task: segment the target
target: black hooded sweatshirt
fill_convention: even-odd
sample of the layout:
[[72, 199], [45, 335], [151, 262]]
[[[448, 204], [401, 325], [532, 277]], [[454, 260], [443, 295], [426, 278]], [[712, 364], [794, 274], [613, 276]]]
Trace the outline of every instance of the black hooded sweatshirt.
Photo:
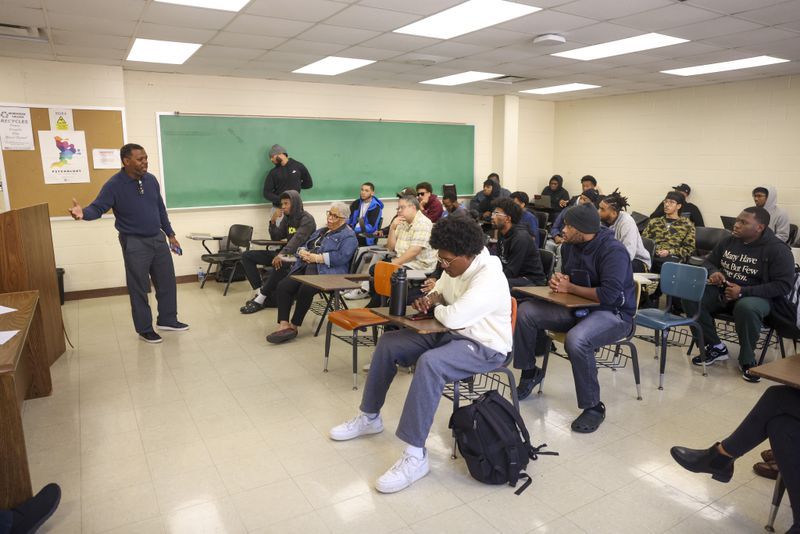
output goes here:
[[766, 228], [759, 238], [748, 244], [732, 235], [722, 240], [712, 251], [703, 264], [710, 273], [721, 272], [727, 280], [740, 286], [742, 296], [752, 296], [773, 300], [781, 298], [788, 294], [794, 279], [794, 258], [787, 244], [778, 239], [770, 229]]
[[299, 193], [293, 189], [283, 192], [290, 197], [291, 203], [291, 208], [289, 212], [284, 214], [278, 226], [271, 221], [269, 222], [269, 232], [272, 240], [277, 240], [288, 239], [287, 243], [282, 250], [282, 254], [286, 254], [290, 255], [295, 253], [299, 247], [305, 243], [316, 229], [316, 224], [312, 215], [304, 210], [303, 203]]
[[501, 261], [504, 273], [507, 278], [528, 278], [533, 285], [545, 285], [547, 282], [536, 241], [528, 232], [527, 227], [521, 224], [514, 224], [507, 234], [498, 233], [497, 254]]
[[551, 190], [549, 186], [545, 187], [542, 191], [541, 196], [550, 196], [551, 209], [561, 211], [560, 201], [563, 200], [569, 201], [570, 196], [567, 190], [563, 188], [563, 178], [559, 177], [554, 177], [549, 181], [556, 180], [560, 187], [555, 191]]

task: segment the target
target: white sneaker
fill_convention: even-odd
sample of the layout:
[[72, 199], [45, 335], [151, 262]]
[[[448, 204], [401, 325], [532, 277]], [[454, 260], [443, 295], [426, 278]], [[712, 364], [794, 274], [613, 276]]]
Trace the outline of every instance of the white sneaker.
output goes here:
[[362, 366], [362, 370], [364, 373], [368, 373], [370, 369], [371, 365], [371, 362]]
[[346, 300], [356, 300], [363, 299], [369, 297], [369, 292], [359, 288], [357, 288], [344, 293], [343, 296]]
[[332, 440], [340, 441], [349, 440], [363, 435], [376, 434], [383, 431], [383, 425], [380, 413], [371, 421], [365, 414], [361, 413], [354, 418], [334, 427], [329, 431], [329, 435]]
[[394, 493], [402, 490], [406, 488], [429, 473], [430, 469], [427, 452], [426, 450], [424, 457], [421, 459], [406, 453], [385, 473], [376, 481], [376, 489], [382, 493]]

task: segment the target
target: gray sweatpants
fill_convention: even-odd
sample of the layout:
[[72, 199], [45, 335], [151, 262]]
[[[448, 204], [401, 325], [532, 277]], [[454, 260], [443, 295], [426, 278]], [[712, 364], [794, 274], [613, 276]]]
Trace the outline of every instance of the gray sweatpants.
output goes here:
[[379, 413], [399, 365], [406, 367], [416, 364], [416, 369], [405, 402], [396, 433], [401, 440], [413, 446], [424, 447], [437, 408], [446, 383], [496, 369], [505, 360], [505, 355], [468, 338], [450, 333], [424, 335], [405, 329], [383, 333], [375, 350], [364, 390], [360, 409], [365, 413]]
[[148, 237], [119, 234], [119, 238], [123, 253], [126, 275], [126, 280], [130, 298], [134, 325], [137, 333], [153, 331], [152, 315], [148, 299], [151, 278], [155, 289], [155, 294], [158, 304], [158, 322], [162, 324], [171, 324], [177, 322], [177, 304], [175, 272], [170, 250], [164, 234]]

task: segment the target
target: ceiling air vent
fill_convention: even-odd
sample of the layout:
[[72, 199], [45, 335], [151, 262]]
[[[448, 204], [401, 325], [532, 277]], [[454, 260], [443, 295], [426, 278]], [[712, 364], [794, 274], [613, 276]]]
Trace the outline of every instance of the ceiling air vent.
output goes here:
[[501, 77], [485, 80], [485, 82], [502, 84], [509, 85], [521, 82], [526, 82], [534, 80], [534, 78], [528, 78], [524, 77], [507, 75]]
[[47, 36], [44, 31], [40, 28], [32, 26], [23, 26], [0, 23], [0, 38], [47, 42], [48, 40]]

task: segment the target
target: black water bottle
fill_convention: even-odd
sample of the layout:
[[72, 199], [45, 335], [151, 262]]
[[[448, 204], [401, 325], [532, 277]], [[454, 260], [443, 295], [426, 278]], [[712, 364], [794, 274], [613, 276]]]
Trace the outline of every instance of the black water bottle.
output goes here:
[[407, 273], [405, 268], [400, 268], [391, 275], [391, 288], [390, 307], [389, 314], [395, 316], [405, 316], [406, 312], [406, 303], [408, 291], [408, 286]]

